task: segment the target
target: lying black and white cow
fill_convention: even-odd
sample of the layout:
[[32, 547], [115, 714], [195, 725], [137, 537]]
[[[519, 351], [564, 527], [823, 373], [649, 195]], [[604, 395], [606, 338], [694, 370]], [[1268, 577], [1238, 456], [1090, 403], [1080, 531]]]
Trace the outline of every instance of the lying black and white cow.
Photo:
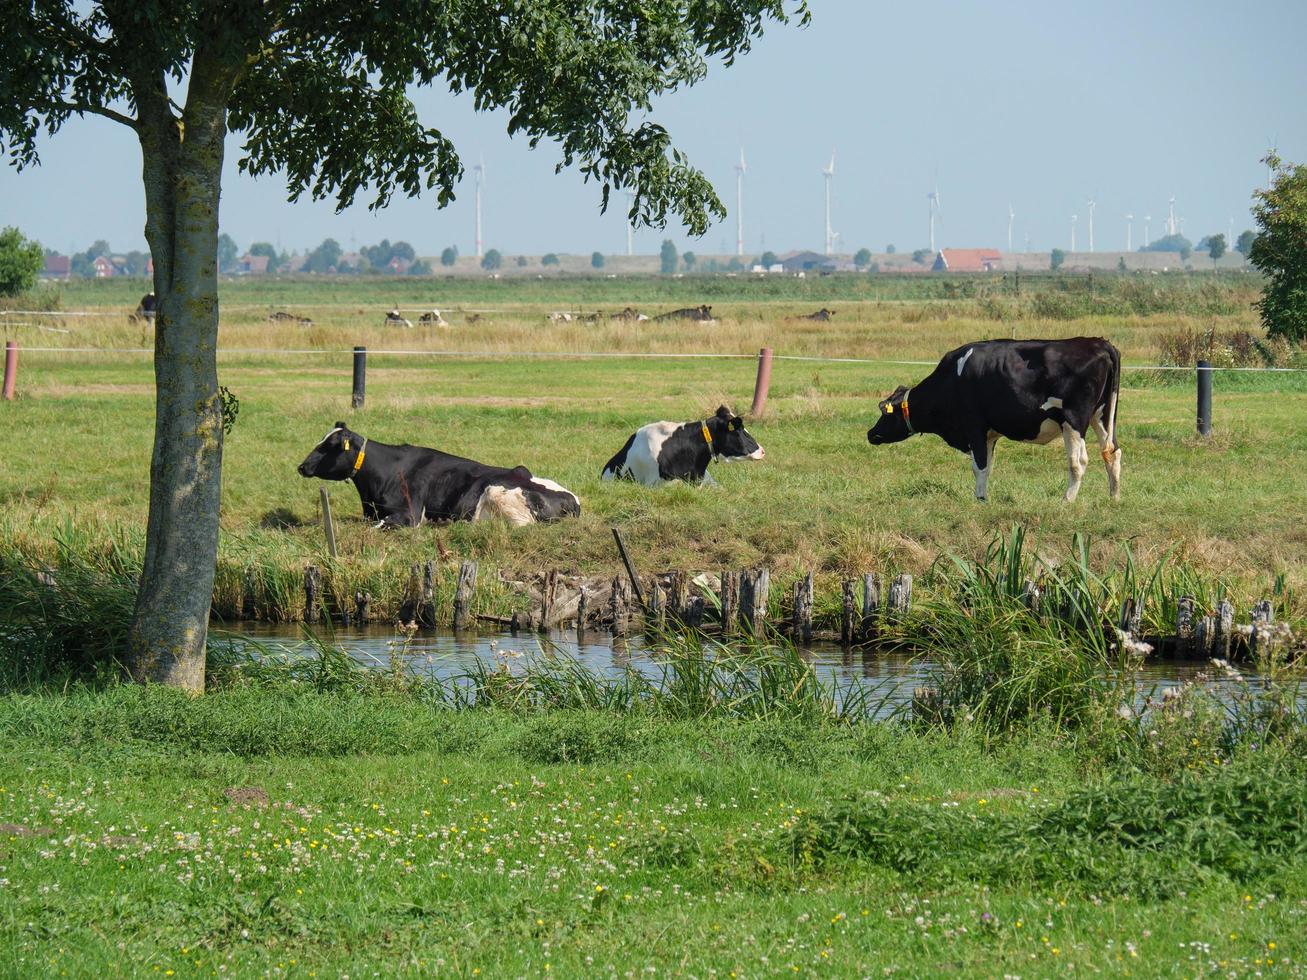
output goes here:
[[637, 430], [604, 468], [601, 475], [604, 480], [627, 478], [648, 486], [656, 486], [671, 480], [716, 483], [706, 471], [711, 460], [734, 461], [744, 459], [762, 460], [765, 452], [745, 429], [743, 420], [723, 405], [707, 420], [680, 423], [665, 421], [650, 423]]
[[425, 520], [434, 521], [505, 519], [515, 525], [554, 521], [581, 513], [578, 497], [551, 480], [533, 476], [524, 466], [508, 469], [484, 464], [431, 449], [406, 445], [391, 445], [364, 438], [339, 421], [297, 468], [301, 476], [337, 481], [352, 480], [360, 496], [365, 517], [389, 526], [416, 526]]
[[711, 312], [711, 307], [707, 305], [702, 305], [692, 308], [685, 308], [672, 311], [654, 317], [655, 322], [675, 319], [690, 320], [709, 324], [715, 322]]
[[902, 386], [879, 404], [880, 417], [866, 436], [872, 445], [902, 441], [917, 433], [936, 433], [956, 449], [971, 454], [977, 499], [985, 500], [997, 438], [1044, 444], [1061, 435], [1068, 455], [1069, 477], [1065, 500], [1074, 502], [1089, 461], [1084, 437], [1091, 427], [1097, 435], [1106, 467], [1110, 496], [1119, 499], [1121, 450], [1115, 439], [1120, 375], [1120, 354], [1114, 346], [1103, 338], [1075, 338], [1057, 341], [1024, 341], [992, 340], [966, 345], [946, 354], [931, 374], [911, 389]]

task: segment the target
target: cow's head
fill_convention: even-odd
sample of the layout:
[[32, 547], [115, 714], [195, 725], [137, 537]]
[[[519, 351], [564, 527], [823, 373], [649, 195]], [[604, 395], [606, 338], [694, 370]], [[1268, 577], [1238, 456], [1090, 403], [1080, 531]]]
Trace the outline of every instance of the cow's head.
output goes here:
[[310, 452], [297, 469], [302, 477], [338, 481], [350, 478], [358, 471], [366, 445], [366, 440], [349, 429], [343, 421], [337, 421], [334, 426]]
[[728, 462], [746, 459], [759, 460], [765, 458], [765, 452], [753, 437], [745, 430], [744, 421], [741, 417], [735, 415], [725, 406], [720, 406], [712, 419], [711, 433], [712, 450], [714, 457]]
[[912, 433], [909, 420], [905, 410], [905, 403], [910, 389], [905, 386], [899, 386], [890, 396], [878, 403], [879, 416], [875, 424], [867, 433], [867, 439], [872, 445], [895, 443], [907, 439]]

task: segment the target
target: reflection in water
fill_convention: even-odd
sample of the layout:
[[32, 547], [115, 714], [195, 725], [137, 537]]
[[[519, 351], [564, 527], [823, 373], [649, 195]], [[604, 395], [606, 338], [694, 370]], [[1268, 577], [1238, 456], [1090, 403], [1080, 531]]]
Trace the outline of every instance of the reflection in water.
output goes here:
[[[324, 630], [318, 635], [344, 649], [359, 665], [387, 669], [400, 657], [414, 674], [438, 681], [458, 675], [479, 663], [496, 660], [512, 663], [551, 653], [574, 659], [598, 675], [620, 677], [629, 669], [655, 680], [663, 675], [658, 662], [641, 636], [618, 637], [602, 632], [555, 631], [545, 636], [429, 631], [400, 635], [387, 626]], [[871, 691], [885, 714], [911, 699], [914, 688], [928, 685], [935, 663], [925, 658], [911, 658], [901, 653], [872, 650], [846, 650], [834, 644], [815, 644], [801, 653], [820, 678], [840, 690], [856, 685]], [[231, 632], [214, 630], [213, 638], [240, 646], [243, 637], [278, 653], [309, 654], [313, 649], [298, 626], [249, 623], [237, 625]], [[1152, 660], [1143, 665], [1136, 678], [1140, 698], [1190, 680], [1207, 666], [1201, 661]], [[1217, 688], [1233, 683], [1228, 678], [1210, 677]]]

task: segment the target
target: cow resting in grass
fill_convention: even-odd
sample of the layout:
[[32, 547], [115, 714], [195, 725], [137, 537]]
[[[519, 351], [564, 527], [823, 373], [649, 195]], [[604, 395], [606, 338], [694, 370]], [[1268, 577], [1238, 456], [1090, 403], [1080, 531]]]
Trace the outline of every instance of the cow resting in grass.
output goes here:
[[604, 480], [629, 479], [647, 486], [655, 486], [675, 480], [713, 485], [716, 481], [706, 472], [710, 461], [762, 460], [765, 452], [745, 429], [743, 419], [732, 414], [727, 407], [721, 406], [711, 418], [681, 423], [665, 421], [650, 423], [637, 430], [604, 468], [601, 475]]
[[1044, 444], [1061, 435], [1067, 453], [1069, 473], [1065, 501], [1074, 501], [1089, 463], [1085, 437], [1090, 427], [1097, 433], [1111, 497], [1120, 498], [1121, 449], [1116, 440], [1117, 405], [1119, 396], [1120, 358], [1118, 350], [1103, 338], [1075, 338], [1057, 341], [1024, 341], [992, 340], [966, 345], [946, 354], [929, 376], [911, 389], [901, 386], [879, 404], [880, 416], [866, 436], [872, 445], [900, 442], [917, 433], [933, 433], [972, 458], [976, 498], [985, 501], [997, 438]]
[[301, 476], [337, 481], [351, 480], [360, 494], [364, 516], [385, 526], [416, 526], [425, 521], [483, 520], [501, 518], [515, 525], [554, 521], [581, 513], [577, 496], [551, 480], [535, 476], [522, 465], [511, 469], [491, 466], [435, 450], [407, 445], [392, 445], [366, 439], [338, 421], [298, 467]]

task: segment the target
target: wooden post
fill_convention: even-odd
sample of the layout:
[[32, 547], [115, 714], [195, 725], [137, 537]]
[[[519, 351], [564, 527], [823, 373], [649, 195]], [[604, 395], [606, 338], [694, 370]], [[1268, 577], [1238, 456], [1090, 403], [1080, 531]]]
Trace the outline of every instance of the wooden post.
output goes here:
[[422, 587], [420, 600], [417, 613], [417, 624], [424, 628], [433, 628], [436, 624], [436, 611], [434, 598], [435, 592], [436, 562], [432, 560], [422, 564]]
[[546, 573], [542, 585], [542, 590], [540, 614], [540, 629], [547, 631], [552, 620], [557, 596], [558, 572], [555, 568]]
[[855, 619], [856, 613], [855, 584], [853, 580], [843, 580], [841, 586], [842, 607], [841, 616], [840, 641], [842, 645], [847, 648], [853, 644], [856, 633]]
[[529, 628], [529, 615], [519, 610], [515, 609], [510, 617], [509, 628], [511, 635], [516, 636], [523, 630]]
[[761, 636], [766, 631], [770, 574], [766, 567], [743, 572], [741, 576], [740, 589], [740, 618], [741, 626], [754, 636]]
[[630, 601], [629, 582], [619, 574], [613, 578], [610, 599], [610, 607], [613, 633], [617, 635], [623, 635], [629, 631]]
[[812, 637], [813, 575], [810, 570], [806, 575], [795, 583], [793, 595], [792, 628], [792, 638], [805, 645], [810, 644]]
[[757, 373], [754, 396], [750, 412], [751, 418], [759, 418], [764, 413], [768, 394], [771, 373], [773, 352], [771, 348], [765, 347], [759, 351]]
[[1177, 600], [1176, 623], [1176, 635], [1177, 651], [1183, 655], [1191, 655], [1193, 651], [1195, 604], [1195, 599], [1190, 596], [1182, 596]]
[[453, 615], [453, 626], [455, 630], [462, 630], [467, 628], [472, 619], [471, 609], [476, 587], [478, 566], [476, 561], [463, 561], [460, 566], [455, 593]]
[[894, 579], [889, 589], [888, 610], [896, 619], [906, 616], [910, 609], [913, 580], [913, 576], [907, 573], [902, 573]]
[[863, 578], [863, 594], [862, 611], [859, 635], [862, 642], [867, 642], [875, 638], [878, 631], [878, 618], [881, 611], [881, 583], [878, 573], [866, 573]]
[[688, 582], [686, 573], [678, 570], [671, 573], [667, 594], [667, 615], [669, 620], [683, 622], [688, 601]]
[[1252, 630], [1249, 636], [1249, 654], [1255, 659], [1263, 653], [1264, 636], [1268, 636], [1273, 622], [1273, 607], [1270, 600], [1264, 598], [1253, 605], [1251, 612], [1251, 622]]
[[416, 626], [418, 619], [418, 611], [421, 595], [421, 566], [415, 562], [410, 568], [410, 573], [400, 605], [398, 613], [398, 622], [404, 626]]
[[1205, 437], [1210, 436], [1212, 431], [1212, 378], [1213, 372], [1210, 362], [1206, 360], [1199, 360], [1196, 365], [1197, 385], [1197, 403], [1196, 424], [1198, 435]]
[[320, 489], [320, 503], [329, 556], [334, 559], [338, 557], [335, 531], [327, 489], [324, 487]]
[[702, 625], [705, 609], [705, 601], [702, 596], [693, 596], [688, 600], [683, 613], [683, 625], [692, 629], [697, 629]]
[[317, 566], [310, 564], [305, 566], [304, 577], [305, 603], [305, 621], [309, 623], [317, 623], [319, 620], [321, 600], [321, 573]]
[[18, 341], [8, 340], [5, 346], [5, 362], [3, 380], [3, 400], [11, 401], [16, 398], [16, 381], [18, 362]]
[[1217, 627], [1217, 618], [1211, 614], [1197, 619], [1194, 631], [1194, 643], [1199, 654], [1205, 658], [1213, 657], [1215, 650]]
[[1228, 659], [1231, 651], [1231, 642], [1234, 630], [1234, 605], [1228, 600], [1222, 600], [1218, 603], [1216, 616], [1217, 622], [1216, 649], [1222, 659]]
[[1041, 591], [1035, 581], [1027, 578], [1023, 583], [1021, 595], [1022, 604], [1033, 613], [1038, 614], [1040, 605]]
[[366, 625], [370, 620], [370, 606], [372, 599], [370, 592], [356, 591], [354, 599], [355, 603], [355, 621], [360, 625]]
[[636, 572], [618, 528], [612, 527], [611, 529], [631, 584], [633, 593], [642, 609], [645, 605], [645, 599]]
[[661, 629], [665, 627], [666, 619], [666, 601], [663, 589], [655, 580], [651, 586], [646, 615], [647, 622], [655, 629]]
[[720, 613], [721, 629], [724, 634], [733, 632], [736, 628], [739, 613], [740, 591], [740, 572], [723, 570], [721, 574], [720, 591]]
[[1138, 637], [1141, 629], [1142, 612], [1139, 604], [1134, 596], [1127, 596], [1122, 602], [1119, 620], [1119, 627], [1122, 632], [1132, 637]]
[[364, 407], [366, 378], [366, 346], [355, 346], [353, 350], [353, 371], [351, 405], [354, 410]]
[[588, 591], [582, 584], [578, 597], [576, 628], [578, 639], [583, 635], [586, 627], [586, 622], [589, 610]]

